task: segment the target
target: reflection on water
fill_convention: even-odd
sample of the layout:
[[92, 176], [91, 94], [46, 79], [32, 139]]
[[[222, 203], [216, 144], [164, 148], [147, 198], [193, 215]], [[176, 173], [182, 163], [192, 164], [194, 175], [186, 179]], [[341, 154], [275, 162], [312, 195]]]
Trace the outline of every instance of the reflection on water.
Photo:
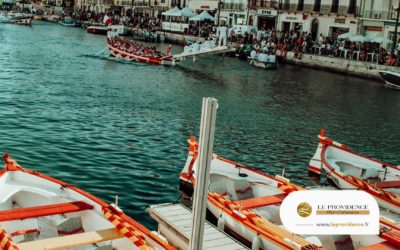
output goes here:
[[[175, 201], [178, 197], [179, 173], [185, 162], [188, 136], [198, 134], [200, 119], [201, 100], [203, 96], [215, 96], [219, 101], [215, 147], [215, 153], [272, 174], [279, 174], [285, 167], [285, 176], [300, 185], [316, 184], [319, 180], [308, 179], [307, 165], [316, 148], [319, 128], [326, 128], [329, 135], [359, 152], [399, 165], [400, 125], [400, 96], [398, 92], [385, 89], [379, 83], [319, 71], [284, 65], [275, 71], [266, 71], [229, 57], [215, 56], [200, 59], [196, 64], [189, 60], [177, 67], [161, 67], [130, 63], [119, 63], [95, 55], [105, 47], [104, 37], [87, 34], [83, 30], [44, 23], [30, 27], [0, 25], [0, 129], [1, 152], [8, 152], [25, 167], [35, 169], [78, 186], [111, 203], [118, 193], [121, 207], [138, 220], [148, 226], [153, 224], [143, 209], [150, 204]], [[182, 48], [174, 47], [178, 53]]]

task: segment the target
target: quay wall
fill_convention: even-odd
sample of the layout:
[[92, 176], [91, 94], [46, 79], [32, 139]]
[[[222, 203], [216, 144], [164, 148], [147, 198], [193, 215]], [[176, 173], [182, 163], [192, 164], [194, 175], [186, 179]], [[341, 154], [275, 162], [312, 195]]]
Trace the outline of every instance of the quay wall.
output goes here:
[[392, 71], [400, 73], [400, 67], [386, 66], [375, 63], [353, 60], [326, 56], [322, 56], [310, 54], [303, 54], [301, 59], [294, 58], [294, 52], [288, 52], [284, 62], [290, 64], [297, 65], [334, 72], [342, 73], [353, 76], [370, 79], [382, 80], [378, 72], [381, 70], [385, 70]]

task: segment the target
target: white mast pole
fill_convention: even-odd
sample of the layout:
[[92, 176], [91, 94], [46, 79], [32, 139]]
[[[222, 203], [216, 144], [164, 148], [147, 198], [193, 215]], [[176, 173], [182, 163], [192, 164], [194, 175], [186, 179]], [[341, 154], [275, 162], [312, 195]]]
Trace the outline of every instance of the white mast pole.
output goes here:
[[209, 179], [210, 168], [213, 150], [214, 132], [215, 129], [216, 113], [218, 106], [217, 99], [208, 97], [209, 98], [203, 98], [202, 112], [200, 128], [199, 146], [198, 169], [195, 187], [192, 214], [192, 231], [189, 246], [189, 250], [201, 250], [203, 242], [204, 226], [205, 221]]

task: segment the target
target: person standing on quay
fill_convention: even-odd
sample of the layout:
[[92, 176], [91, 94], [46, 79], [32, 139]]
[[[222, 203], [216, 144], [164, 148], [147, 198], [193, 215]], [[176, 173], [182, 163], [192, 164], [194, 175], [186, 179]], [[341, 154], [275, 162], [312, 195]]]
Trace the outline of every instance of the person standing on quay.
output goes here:
[[[227, 40], [227, 34], [228, 30], [226, 26], [225, 25], [224, 23], [221, 27], [220, 25], [217, 30], [218, 34], [218, 46], [222, 46], [226, 46]], [[222, 45], [221, 44], [222, 42]]]

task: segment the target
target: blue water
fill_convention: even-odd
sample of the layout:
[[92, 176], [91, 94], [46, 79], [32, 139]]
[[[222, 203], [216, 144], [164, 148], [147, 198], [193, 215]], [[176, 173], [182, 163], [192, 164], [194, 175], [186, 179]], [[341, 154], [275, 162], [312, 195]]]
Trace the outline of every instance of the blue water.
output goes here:
[[[87, 34], [83, 30], [46, 23], [37, 23], [30, 27], [0, 24], [0, 152], [8, 152], [24, 167], [37, 170], [77, 186], [109, 202], [118, 194], [120, 198], [120, 206], [130, 215], [147, 226], [155, 226], [144, 209], [150, 204], [175, 201], [178, 197], [179, 174], [187, 154], [187, 140], [190, 135], [198, 135], [202, 96], [215, 96], [219, 102], [216, 136], [214, 149], [217, 154], [273, 174], [280, 173], [285, 167], [287, 177], [297, 184], [310, 185], [307, 165], [316, 148], [319, 129], [324, 127], [330, 136], [359, 152], [395, 164], [400, 164], [400, 92], [384, 88], [381, 83], [308, 69], [284, 65], [275, 71], [265, 71], [233, 58], [216, 56], [200, 59], [196, 64], [187, 59], [184, 65], [176, 67], [163, 67], [118, 62], [94, 55], [105, 47], [105, 37]], [[173, 47], [174, 52], [180, 52], [183, 48]]]

